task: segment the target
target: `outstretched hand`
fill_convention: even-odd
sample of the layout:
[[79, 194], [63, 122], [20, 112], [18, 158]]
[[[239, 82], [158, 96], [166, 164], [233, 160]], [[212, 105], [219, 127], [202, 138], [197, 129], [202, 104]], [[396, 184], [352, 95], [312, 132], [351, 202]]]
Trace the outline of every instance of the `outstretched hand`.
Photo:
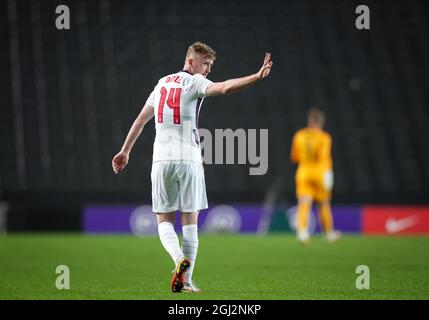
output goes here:
[[121, 151], [116, 155], [114, 157], [112, 161], [112, 168], [115, 174], [116, 174], [122, 171], [128, 163], [129, 157], [130, 156], [126, 153]]
[[259, 79], [263, 79], [267, 77], [269, 75], [273, 62], [271, 58], [271, 53], [266, 52], [268, 53], [265, 54], [264, 62], [261, 68], [257, 74]]

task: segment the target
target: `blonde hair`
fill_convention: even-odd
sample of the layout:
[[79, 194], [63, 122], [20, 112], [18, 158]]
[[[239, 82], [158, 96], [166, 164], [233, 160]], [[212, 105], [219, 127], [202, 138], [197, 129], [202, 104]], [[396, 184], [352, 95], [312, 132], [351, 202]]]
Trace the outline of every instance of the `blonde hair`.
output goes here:
[[186, 58], [188, 58], [192, 53], [196, 53], [201, 55], [205, 58], [207, 58], [215, 60], [216, 58], [216, 52], [212, 48], [205, 44], [201, 42], [195, 42], [189, 47], [187, 51]]
[[322, 126], [324, 125], [325, 121], [325, 113], [321, 110], [317, 108], [310, 108], [308, 112], [308, 122], [311, 123], [316, 123]]

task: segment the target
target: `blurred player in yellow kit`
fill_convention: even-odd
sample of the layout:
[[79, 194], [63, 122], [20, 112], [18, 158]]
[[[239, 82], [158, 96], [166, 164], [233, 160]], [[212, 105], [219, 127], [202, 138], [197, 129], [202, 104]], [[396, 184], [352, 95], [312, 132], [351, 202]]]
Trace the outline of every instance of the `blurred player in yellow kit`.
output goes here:
[[328, 132], [323, 130], [325, 120], [325, 116], [324, 112], [316, 108], [311, 108], [308, 113], [308, 120], [307, 127], [296, 132], [293, 138], [291, 152], [291, 158], [292, 162], [298, 165], [295, 177], [296, 187], [296, 194], [298, 202], [296, 226], [298, 242], [307, 243], [310, 238], [308, 229], [310, 212], [314, 201], [319, 204], [318, 212], [321, 224], [329, 242], [335, 242], [340, 236], [339, 232], [334, 231], [330, 204], [333, 181], [332, 158], [331, 153], [332, 139]]

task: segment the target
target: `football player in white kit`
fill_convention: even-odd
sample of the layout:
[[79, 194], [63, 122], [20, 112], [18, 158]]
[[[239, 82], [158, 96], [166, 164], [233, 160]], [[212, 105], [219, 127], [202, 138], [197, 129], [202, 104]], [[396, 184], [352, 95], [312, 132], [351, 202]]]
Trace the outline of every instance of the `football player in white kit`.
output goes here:
[[[153, 160], [151, 176], [152, 184], [152, 207], [157, 216], [159, 238], [162, 244], [173, 260], [175, 264], [174, 274], [171, 286], [173, 292], [185, 291], [190, 292], [202, 292], [192, 281], [192, 276], [197, 254], [199, 241], [197, 224], [199, 211], [207, 208], [207, 200], [203, 166], [198, 131], [198, 117], [204, 97], [231, 94], [254, 84], [258, 81], [267, 77], [273, 64], [270, 53], [266, 53], [263, 65], [257, 73], [244, 77], [227, 80], [223, 82], [213, 82], [205, 78], [210, 72], [216, 57], [216, 52], [204, 43], [196, 42], [189, 47], [186, 56], [183, 70], [166, 76], [160, 79], [147, 100], [142, 110], [133, 124], [120, 151], [112, 160], [112, 167], [115, 174], [123, 170], [128, 163], [130, 151], [146, 123], [155, 115], [156, 133], [153, 151]], [[174, 229], [176, 211], [181, 212], [182, 236], [182, 247], [180, 247], [178, 237]]]

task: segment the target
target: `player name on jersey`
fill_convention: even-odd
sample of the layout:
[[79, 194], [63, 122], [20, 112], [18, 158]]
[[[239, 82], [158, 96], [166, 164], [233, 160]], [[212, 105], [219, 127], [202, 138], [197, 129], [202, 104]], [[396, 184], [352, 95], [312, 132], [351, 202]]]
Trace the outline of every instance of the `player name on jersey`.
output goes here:
[[178, 75], [173, 75], [175, 76], [170, 76], [166, 77], [165, 83], [168, 83], [173, 82], [179, 84], [180, 84], [183, 79], [184, 78]]

